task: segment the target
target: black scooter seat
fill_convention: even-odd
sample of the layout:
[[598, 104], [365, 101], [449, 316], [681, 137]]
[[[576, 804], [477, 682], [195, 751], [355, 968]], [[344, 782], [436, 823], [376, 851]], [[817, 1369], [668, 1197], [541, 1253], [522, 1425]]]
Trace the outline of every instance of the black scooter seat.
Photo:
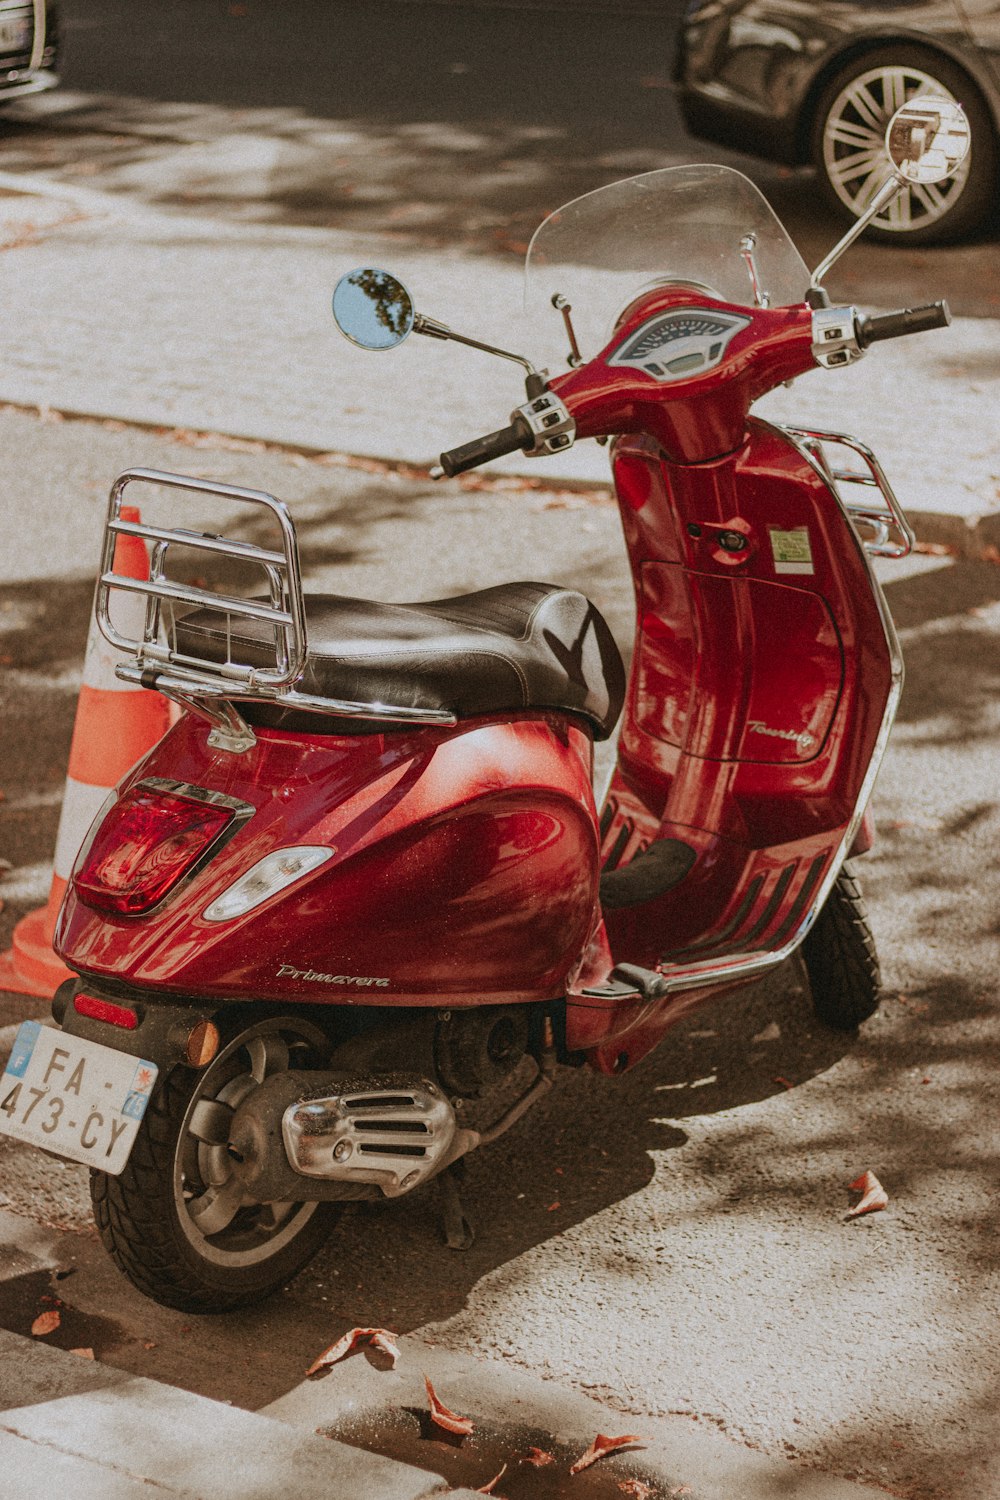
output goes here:
[[[331, 595], [306, 595], [308, 650], [306, 669], [295, 690], [309, 695], [407, 708], [443, 709], [461, 718], [526, 709], [552, 709], [584, 716], [600, 739], [612, 733], [624, 700], [626, 671], [609, 627], [595, 606], [580, 592], [540, 583], [518, 581], [439, 601], [399, 605]], [[226, 616], [206, 607], [176, 618], [176, 647], [181, 653], [221, 663], [227, 658]], [[233, 659], [251, 665], [274, 665], [273, 630], [266, 622], [232, 619], [228, 640]], [[263, 703], [242, 706], [253, 723], [318, 730], [317, 715], [296, 713]], [[324, 729], [345, 731], [345, 719], [330, 720]]]

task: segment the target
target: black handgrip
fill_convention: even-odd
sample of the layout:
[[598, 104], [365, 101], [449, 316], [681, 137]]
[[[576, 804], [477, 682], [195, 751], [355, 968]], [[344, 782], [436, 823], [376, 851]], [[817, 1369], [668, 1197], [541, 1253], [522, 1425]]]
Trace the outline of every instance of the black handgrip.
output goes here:
[[858, 343], [862, 349], [877, 341], [947, 326], [951, 323], [950, 309], [944, 300], [930, 304], [875, 316], [863, 316], [857, 319], [856, 334]]
[[533, 438], [526, 423], [519, 417], [508, 427], [486, 435], [454, 449], [440, 453], [440, 465], [446, 477], [453, 477], [489, 461], [528, 446]]

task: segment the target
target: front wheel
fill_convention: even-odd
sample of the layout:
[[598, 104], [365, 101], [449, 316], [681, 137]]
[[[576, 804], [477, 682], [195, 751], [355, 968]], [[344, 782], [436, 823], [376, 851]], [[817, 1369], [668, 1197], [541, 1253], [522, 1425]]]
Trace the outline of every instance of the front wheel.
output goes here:
[[240, 1103], [272, 1073], [311, 1064], [324, 1039], [319, 1029], [307, 1021], [285, 1016], [238, 1027], [205, 1071], [176, 1067], [161, 1081], [148, 1107], [124, 1172], [116, 1178], [94, 1170], [91, 1175], [91, 1197], [100, 1238], [117, 1266], [142, 1293], [163, 1304], [190, 1313], [224, 1312], [255, 1303], [281, 1287], [304, 1266], [324, 1241], [341, 1208], [337, 1203], [294, 1202], [262, 1204], [247, 1200], [228, 1149], [229, 1125]]
[[965, 108], [973, 140], [968, 155], [953, 177], [936, 184], [908, 184], [867, 229], [867, 238], [908, 246], [956, 240], [979, 227], [992, 209], [996, 192], [997, 144], [991, 118], [974, 85], [953, 62], [921, 47], [909, 44], [883, 48], [858, 56], [843, 68], [823, 90], [814, 112], [811, 149], [821, 185], [831, 206], [841, 214], [860, 218], [889, 173], [883, 137], [890, 118], [898, 108], [919, 94], [953, 99]]
[[836, 1031], [852, 1031], [872, 1015], [878, 1007], [881, 981], [879, 963], [865, 905], [857, 878], [851, 866], [845, 864], [812, 928], [802, 943], [801, 951], [810, 982], [814, 1010], [819, 1020]]

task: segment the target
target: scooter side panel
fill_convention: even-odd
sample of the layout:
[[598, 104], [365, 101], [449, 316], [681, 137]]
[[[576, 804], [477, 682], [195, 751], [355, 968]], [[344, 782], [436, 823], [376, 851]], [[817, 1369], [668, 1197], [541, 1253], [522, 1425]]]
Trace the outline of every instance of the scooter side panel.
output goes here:
[[843, 658], [838, 632], [824, 599], [806, 590], [749, 577], [720, 576], [685, 569], [681, 564], [649, 563], [642, 567], [640, 618], [641, 645], [635, 677], [631, 719], [642, 734], [682, 747], [689, 756], [713, 759], [797, 764], [817, 753], [830, 727], [843, 684]]
[[[547, 999], [560, 992], [592, 923], [597, 852], [587, 731], [555, 714], [465, 723], [455, 728], [347, 738], [260, 730], [255, 748], [243, 756], [209, 749], [204, 724], [185, 716], [144, 765], [141, 772], [216, 790], [252, 803], [257, 812], [217, 855], [145, 917], [117, 917], [87, 909], [70, 888], [58, 928], [58, 951], [72, 967], [134, 986], [209, 997], [373, 1004], [470, 1004]], [[243, 916], [222, 923], [205, 920], [205, 909], [264, 854], [294, 844], [328, 845], [336, 851], [326, 863]]]
[[[637, 641], [616, 769], [602, 819], [604, 868], [622, 868], [654, 840], [674, 837], [695, 849], [695, 865], [680, 885], [644, 903], [604, 912], [614, 961], [674, 966], [718, 955], [777, 950], [796, 933], [851, 823], [879, 736], [897, 672], [858, 538], [826, 483], [779, 430], [751, 421], [743, 449], [723, 460], [686, 468], [668, 463], [648, 440], [630, 439], [617, 445], [616, 480], [637, 589]], [[667, 999], [633, 1020], [646, 1049], [683, 1010], [679, 998]], [[569, 1007], [568, 1036], [595, 1042], [594, 1019]], [[607, 1038], [623, 1034], [609, 1015]]]

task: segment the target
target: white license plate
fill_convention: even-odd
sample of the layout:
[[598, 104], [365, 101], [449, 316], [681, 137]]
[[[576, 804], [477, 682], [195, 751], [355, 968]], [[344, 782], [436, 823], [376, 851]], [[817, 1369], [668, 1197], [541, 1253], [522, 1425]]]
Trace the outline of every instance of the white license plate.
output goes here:
[[0, 1132], [115, 1176], [125, 1167], [159, 1070], [155, 1064], [32, 1021], [24, 1021], [18, 1029], [8, 1063], [0, 1081]]
[[15, 18], [6, 20], [0, 18], [0, 52], [17, 53], [28, 51], [30, 47], [32, 33], [30, 19]]

